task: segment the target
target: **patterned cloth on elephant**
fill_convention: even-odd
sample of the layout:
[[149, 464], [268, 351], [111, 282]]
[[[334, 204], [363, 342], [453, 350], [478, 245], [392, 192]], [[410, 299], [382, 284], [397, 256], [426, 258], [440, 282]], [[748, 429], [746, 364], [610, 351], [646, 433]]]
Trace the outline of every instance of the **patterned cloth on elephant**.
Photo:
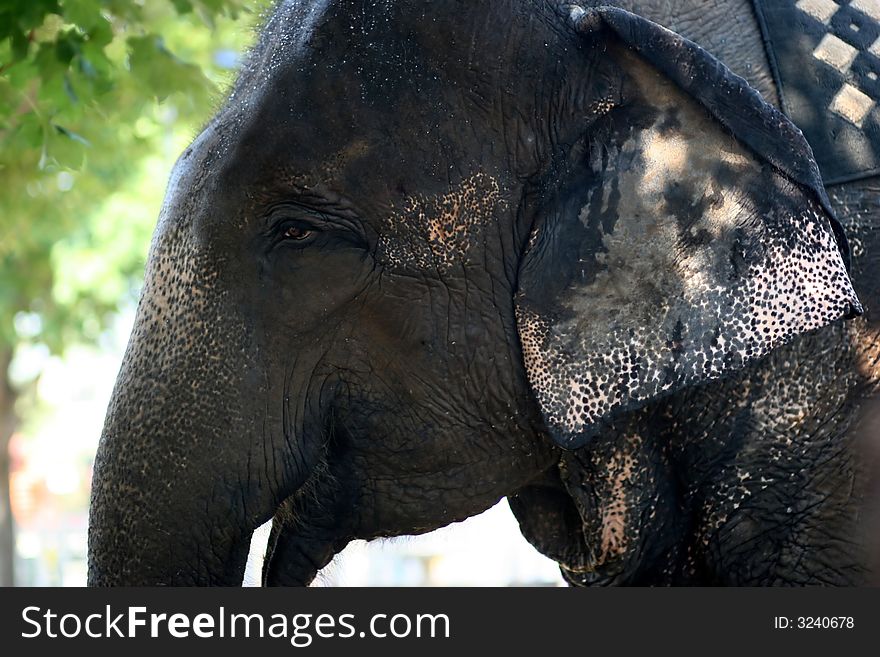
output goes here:
[[880, 174], [880, 0], [753, 0], [784, 111], [805, 134], [813, 150], [826, 185]]

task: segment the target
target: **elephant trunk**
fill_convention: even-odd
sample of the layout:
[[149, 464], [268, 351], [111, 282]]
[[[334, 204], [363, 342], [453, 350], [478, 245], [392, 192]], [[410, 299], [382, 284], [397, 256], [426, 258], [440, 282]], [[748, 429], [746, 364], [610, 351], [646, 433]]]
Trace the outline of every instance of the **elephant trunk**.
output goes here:
[[237, 272], [224, 272], [223, 261], [199, 253], [180, 231], [165, 230], [157, 234], [150, 256], [145, 285], [134, 328], [110, 404], [94, 468], [89, 533], [89, 585], [241, 585], [252, 530], [270, 518], [296, 481], [291, 459], [284, 459], [275, 448], [285, 433], [280, 410], [271, 410], [267, 395], [266, 368], [260, 366], [260, 347], [253, 342], [253, 328], [231, 318], [242, 317], [241, 300], [230, 298], [224, 278]]
[[[183, 398], [188, 392], [175, 385], [166, 387], [158, 382], [159, 372], [136, 378], [126, 362], [114, 393], [95, 464], [89, 522], [89, 585], [240, 585], [247, 556], [250, 534], [257, 523], [249, 497], [253, 495], [240, 489], [246, 483], [220, 473], [229, 471], [229, 465], [220, 466], [219, 453], [223, 442], [233, 441], [245, 429], [231, 417], [228, 409], [197, 408], [192, 397], [184, 408], [185, 420], [168, 416], [167, 400]], [[222, 434], [219, 426], [198, 435], [194, 431], [203, 420], [195, 414], [217, 414], [217, 423], [233, 420]], [[216, 463], [217, 479], [211, 478], [211, 461]], [[155, 401], [161, 387], [165, 404]]]

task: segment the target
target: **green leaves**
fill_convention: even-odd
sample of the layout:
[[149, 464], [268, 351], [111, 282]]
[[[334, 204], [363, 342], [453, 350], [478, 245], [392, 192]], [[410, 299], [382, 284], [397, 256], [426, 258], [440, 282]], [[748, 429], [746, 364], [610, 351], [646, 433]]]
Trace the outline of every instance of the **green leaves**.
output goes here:
[[[213, 63], [217, 50], [243, 50], [253, 31], [234, 20], [268, 4], [263, 0], [0, 0], [0, 198], [0, 349], [25, 341], [47, 344], [56, 352], [72, 341], [95, 340], [107, 314], [138, 287], [148, 243], [170, 164], [197, 126], [207, 118], [226, 72]], [[39, 335], [19, 336], [13, 328], [13, 318], [22, 311], [39, 316]]]
[[205, 100], [213, 85], [204, 74], [199, 66], [185, 62], [173, 54], [166, 46], [161, 36], [150, 34], [142, 37], [129, 37], [127, 41], [130, 54], [129, 60], [131, 72], [145, 85], [158, 100], [162, 101], [175, 92], [189, 93], [191, 101], [200, 102]]
[[43, 24], [46, 17], [51, 14], [58, 13], [60, 8], [58, 0], [7, 0], [0, 9], [0, 39], [10, 38], [14, 44], [13, 52], [17, 59], [25, 57], [32, 37], [31, 32]]

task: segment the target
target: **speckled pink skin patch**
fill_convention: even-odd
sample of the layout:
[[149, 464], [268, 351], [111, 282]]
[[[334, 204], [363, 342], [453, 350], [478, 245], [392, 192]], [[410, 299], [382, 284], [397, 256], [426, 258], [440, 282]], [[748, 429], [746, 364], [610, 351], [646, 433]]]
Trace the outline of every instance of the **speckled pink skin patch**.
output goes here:
[[486, 173], [478, 172], [465, 179], [445, 194], [431, 196], [421, 195], [407, 197], [401, 208], [395, 208], [385, 221], [388, 234], [381, 239], [378, 250], [380, 260], [388, 265], [443, 270], [465, 261], [479, 231], [493, 219], [498, 209], [506, 206], [497, 180]]

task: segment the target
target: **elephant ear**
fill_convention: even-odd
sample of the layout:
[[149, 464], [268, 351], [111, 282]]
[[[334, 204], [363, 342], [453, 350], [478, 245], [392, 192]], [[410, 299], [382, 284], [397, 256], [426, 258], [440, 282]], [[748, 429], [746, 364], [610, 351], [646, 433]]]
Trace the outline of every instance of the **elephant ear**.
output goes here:
[[565, 147], [536, 212], [520, 268], [516, 307], [518, 328], [529, 381], [554, 440], [565, 448], [578, 448], [610, 424], [616, 414], [641, 407], [657, 398], [740, 369], [796, 335], [863, 312], [846, 273], [846, 240], [832, 213], [811, 152], [801, 133], [744, 82], [698, 46], [659, 26], [621, 10], [604, 8], [592, 11], [574, 10], [580, 50], [590, 65], [588, 88], [579, 91], [585, 111], [569, 119], [574, 128], [557, 132]]

